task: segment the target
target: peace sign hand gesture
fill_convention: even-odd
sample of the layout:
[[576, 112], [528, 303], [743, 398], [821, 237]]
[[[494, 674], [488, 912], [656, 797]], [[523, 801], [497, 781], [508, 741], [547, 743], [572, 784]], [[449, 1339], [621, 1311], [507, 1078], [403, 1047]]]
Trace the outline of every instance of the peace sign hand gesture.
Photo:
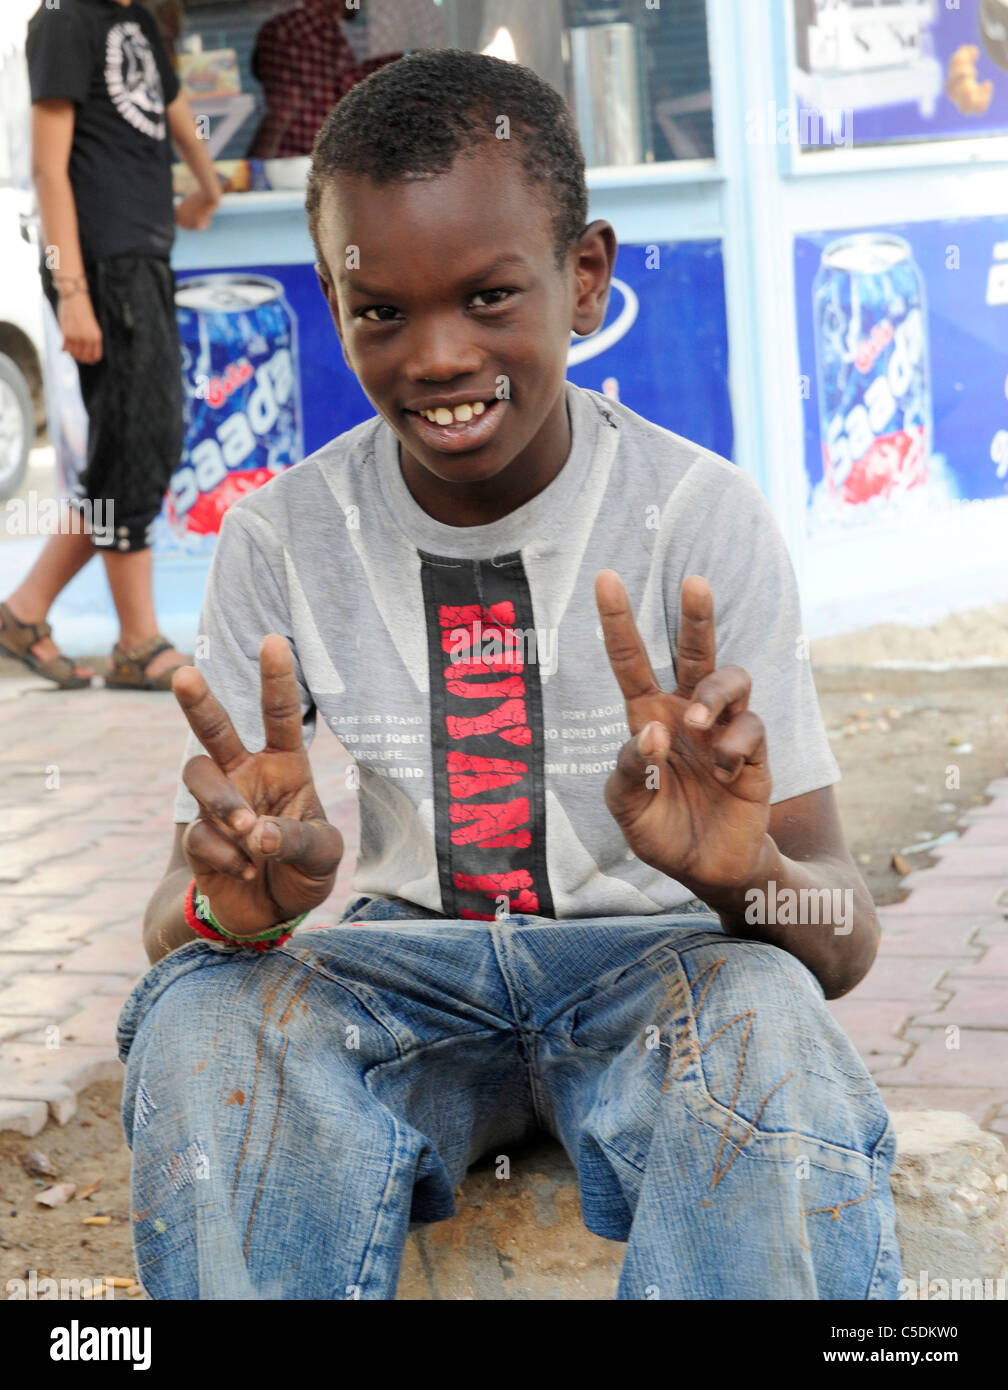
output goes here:
[[172, 680], [174, 693], [190, 725], [208, 753], [188, 760], [181, 779], [199, 804], [199, 814], [183, 833], [182, 848], [200, 891], [208, 897], [215, 918], [230, 934], [254, 936], [321, 904], [331, 893], [343, 851], [341, 833], [329, 823], [316, 791], [303, 741], [300, 704], [290, 648], [283, 637], [273, 634], [264, 639], [260, 653], [262, 708], [266, 747], [254, 754], [244, 747], [228, 715], [194, 667], [182, 667]]
[[606, 787], [606, 803], [636, 856], [708, 899], [701, 889], [735, 889], [752, 880], [766, 842], [771, 784], [763, 722], [747, 707], [752, 682], [747, 672], [734, 664], [715, 669], [716, 648], [712, 593], [705, 579], [689, 575], [681, 587], [681, 618], [676, 657], [677, 687], [670, 693], [659, 688], [619, 575], [609, 569], [596, 576], [596, 597], [609, 661], [624, 696], [631, 738], [622, 748]]

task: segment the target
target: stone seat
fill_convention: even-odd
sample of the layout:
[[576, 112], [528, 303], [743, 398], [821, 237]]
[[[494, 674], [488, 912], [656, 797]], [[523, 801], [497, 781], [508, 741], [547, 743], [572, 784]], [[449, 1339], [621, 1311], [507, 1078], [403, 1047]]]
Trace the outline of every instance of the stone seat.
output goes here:
[[[561, 1146], [546, 1136], [509, 1157], [508, 1176], [492, 1154], [473, 1166], [456, 1192], [457, 1213], [452, 1219], [417, 1228], [408, 1237], [397, 1294], [403, 1300], [613, 1300], [626, 1245], [590, 1234], [581, 1220], [576, 1174]], [[904, 1275], [901, 1297], [1008, 1297], [1008, 1167], [1003, 1142], [957, 1111], [892, 1112], [898, 1147], [892, 1178]]]

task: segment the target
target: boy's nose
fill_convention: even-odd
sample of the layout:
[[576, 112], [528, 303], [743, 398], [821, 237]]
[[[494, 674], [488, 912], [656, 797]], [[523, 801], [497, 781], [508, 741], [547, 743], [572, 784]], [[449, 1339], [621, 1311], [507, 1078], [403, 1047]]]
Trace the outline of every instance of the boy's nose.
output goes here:
[[459, 327], [457, 323], [451, 325], [443, 322], [414, 326], [404, 372], [410, 381], [449, 381], [457, 377], [478, 372], [483, 365], [484, 355]]

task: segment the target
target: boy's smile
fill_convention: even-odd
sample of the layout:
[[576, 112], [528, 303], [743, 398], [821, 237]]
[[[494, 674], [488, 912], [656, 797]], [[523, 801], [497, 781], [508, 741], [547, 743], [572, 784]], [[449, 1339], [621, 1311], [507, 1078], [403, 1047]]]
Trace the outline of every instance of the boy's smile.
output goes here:
[[343, 174], [325, 192], [321, 230], [328, 273], [319, 273], [348, 362], [369, 399], [399, 437], [402, 474], [415, 499], [431, 516], [452, 525], [484, 525], [509, 513], [545, 488], [562, 468], [571, 447], [564, 388], [570, 333], [590, 334], [602, 322], [615, 252], [615, 237], [607, 223], [592, 223], [558, 268], [549, 195], [531, 183], [515, 157], [492, 140], [459, 157], [445, 174], [380, 184], [363, 175]]

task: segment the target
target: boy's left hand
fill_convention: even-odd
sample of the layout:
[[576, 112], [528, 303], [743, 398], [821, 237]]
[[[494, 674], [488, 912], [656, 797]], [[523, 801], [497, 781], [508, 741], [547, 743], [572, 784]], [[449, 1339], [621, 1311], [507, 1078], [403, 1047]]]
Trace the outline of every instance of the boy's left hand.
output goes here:
[[[748, 707], [751, 677], [737, 664], [715, 668], [716, 645], [712, 593], [705, 579], [690, 575], [682, 583], [675, 691], [667, 692], [659, 688], [620, 577], [611, 569], [596, 576], [596, 597], [608, 656], [626, 702], [627, 720], [632, 737], [620, 750], [617, 765], [606, 784], [606, 804], [637, 857], [704, 896], [702, 889], [737, 888], [753, 880], [766, 845], [772, 780], [768, 764], [764, 724]], [[705, 720], [694, 720], [698, 703]]]

